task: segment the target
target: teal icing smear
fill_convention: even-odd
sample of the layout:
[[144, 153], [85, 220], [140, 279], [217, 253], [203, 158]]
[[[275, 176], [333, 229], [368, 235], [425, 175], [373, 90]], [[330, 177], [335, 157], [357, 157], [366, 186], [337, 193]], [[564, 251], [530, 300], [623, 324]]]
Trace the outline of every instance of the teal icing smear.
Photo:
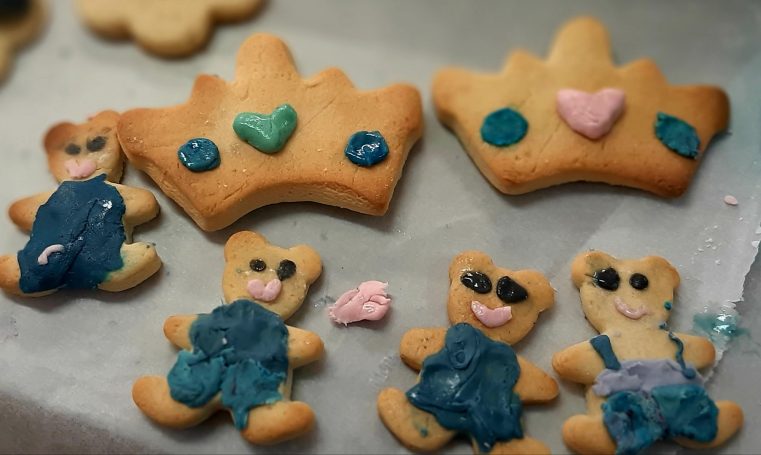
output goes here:
[[231, 410], [236, 428], [242, 430], [246, 428], [249, 410], [255, 407], [276, 402], [282, 399], [279, 388], [286, 380], [288, 372], [287, 343], [288, 335], [287, 327], [277, 315], [250, 301], [240, 300], [218, 307], [209, 314], [200, 315], [190, 328], [190, 337], [193, 348], [192, 352], [181, 351], [175, 364], [167, 376], [171, 398], [190, 407], [201, 407], [221, 392], [223, 405]]
[[674, 116], [659, 112], [654, 125], [655, 135], [666, 147], [684, 157], [693, 159], [697, 157], [700, 145], [700, 140], [696, 132], [695, 128], [686, 122]]
[[746, 329], [739, 327], [740, 321], [739, 315], [724, 312], [718, 313], [705, 312], [697, 314], [693, 317], [693, 332], [708, 337], [720, 351], [726, 350], [731, 343], [738, 337], [749, 334]]

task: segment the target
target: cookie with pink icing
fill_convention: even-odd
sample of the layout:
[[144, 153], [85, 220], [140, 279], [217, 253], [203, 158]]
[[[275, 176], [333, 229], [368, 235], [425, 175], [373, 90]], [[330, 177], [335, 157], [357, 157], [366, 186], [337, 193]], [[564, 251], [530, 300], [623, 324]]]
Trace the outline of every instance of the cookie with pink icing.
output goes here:
[[346, 325], [350, 323], [362, 321], [374, 321], [382, 319], [391, 307], [391, 300], [387, 293], [388, 283], [377, 281], [368, 281], [360, 284], [357, 288], [347, 291], [337, 300], [335, 304], [329, 307], [329, 316], [334, 322]]
[[47, 155], [49, 168], [58, 182], [69, 180], [84, 180], [105, 173], [108, 181], [118, 183], [122, 178], [124, 163], [124, 155], [120, 144], [116, 136], [116, 125], [120, 117], [118, 112], [107, 110], [90, 117], [83, 123], [62, 122], [51, 127], [44, 137], [44, 145]]

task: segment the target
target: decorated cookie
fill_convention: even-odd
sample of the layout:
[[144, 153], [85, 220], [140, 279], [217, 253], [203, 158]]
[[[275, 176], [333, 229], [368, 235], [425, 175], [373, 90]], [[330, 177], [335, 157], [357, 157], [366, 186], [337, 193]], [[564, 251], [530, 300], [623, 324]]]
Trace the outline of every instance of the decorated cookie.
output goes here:
[[179, 57], [191, 54], [201, 49], [211, 36], [214, 25], [218, 22], [233, 22], [249, 18], [259, 7], [261, 0], [128, 0], [77, 0], [76, 7], [84, 23], [95, 32], [105, 37], [114, 39], [133, 38], [147, 51], [165, 57]]
[[284, 43], [273, 36], [258, 33], [245, 41], [239, 51], [235, 80], [229, 83], [215, 76], [202, 75], [197, 79], [189, 101], [179, 106], [157, 109], [136, 109], [123, 114], [118, 127], [119, 139], [129, 160], [155, 180], [162, 190], [179, 204], [202, 229], [210, 231], [226, 227], [245, 214], [264, 205], [290, 201], [312, 201], [341, 207], [367, 214], [381, 215], [386, 212], [409, 151], [422, 134], [421, 100], [418, 91], [411, 86], [398, 84], [374, 91], [358, 91], [339, 69], [330, 68], [307, 80], [301, 78]]
[[403, 337], [400, 346], [401, 359], [410, 367], [420, 371], [418, 384], [405, 393], [395, 388], [384, 389], [378, 397], [377, 404], [380, 417], [389, 430], [408, 448], [418, 451], [438, 451], [457, 434], [464, 434], [471, 439], [475, 453], [501, 453], [530, 454], [549, 453], [549, 449], [542, 443], [525, 435], [521, 421], [523, 403], [545, 402], [554, 399], [559, 391], [556, 382], [541, 369], [516, 354], [511, 347], [531, 331], [540, 313], [554, 305], [554, 293], [547, 279], [539, 272], [531, 270], [513, 271], [495, 266], [486, 254], [475, 251], [466, 251], [454, 258], [449, 269], [450, 287], [447, 307], [449, 319], [453, 325], [449, 328], [421, 328], [409, 330]]
[[605, 453], [627, 455], [639, 453], [658, 440], [673, 440], [681, 445], [693, 448], [711, 448], [720, 445], [737, 432], [743, 423], [743, 412], [736, 403], [725, 401], [714, 402], [705, 391], [703, 379], [698, 370], [713, 365], [715, 357], [714, 345], [706, 338], [670, 331], [666, 322], [675, 305], [673, 297], [680, 280], [678, 273], [666, 259], [654, 256], [633, 260], [620, 260], [601, 252], [589, 252], [578, 255], [572, 265], [572, 280], [579, 289], [584, 314], [600, 335], [559, 352], [553, 358], [553, 366], [561, 378], [587, 386], [588, 414], [573, 416], [563, 425], [563, 438], [568, 447], [579, 453]]
[[157, 215], [159, 208], [154, 196], [148, 191], [107, 182], [105, 173], [87, 180], [63, 182], [57, 190], [32, 196], [13, 203], [9, 211], [12, 221], [21, 228], [31, 232], [29, 241], [17, 256], [0, 256], [0, 287], [7, 292], [27, 296], [38, 296], [52, 293], [59, 289], [99, 289], [116, 292], [137, 286], [159, 270], [161, 262], [153, 245], [146, 243], [130, 243], [133, 227], [147, 222]]
[[223, 279], [223, 286], [228, 303], [216, 308], [209, 314], [172, 316], [164, 323], [164, 333], [169, 340], [181, 349], [175, 364], [166, 376], [143, 376], [134, 383], [132, 391], [133, 400], [144, 414], [159, 424], [176, 428], [185, 428], [197, 425], [219, 410], [226, 409], [231, 413], [234, 424], [244, 438], [253, 444], [270, 444], [299, 436], [313, 427], [315, 418], [312, 410], [306, 403], [290, 400], [293, 369], [319, 359], [323, 353], [323, 341], [314, 333], [288, 326], [283, 322], [302, 304], [309, 287], [321, 274], [321, 260], [311, 247], [301, 245], [286, 249], [270, 245], [264, 237], [252, 232], [241, 232], [230, 238], [225, 247], [226, 266]]
[[523, 51], [514, 51], [499, 74], [478, 74], [463, 69], [449, 68], [438, 72], [433, 85], [433, 97], [439, 119], [456, 133], [471, 158], [491, 184], [506, 194], [522, 194], [538, 189], [573, 181], [592, 181], [638, 188], [666, 197], [677, 197], [685, 191], [712, 137], [728, 127], [729, 103], [726, 95], [720, 88], [708, 86], [672, 86], [650, 59], [637, 60], [622, 67], [613, 66], [609, 38], [603, 25], [593, 18], [577, 18], [564, 25], [557, 36], [548, 59], [543, 61]]
[[328, 309], [328, 314], [331, 320], [337, 323], [345, 325], [356, 322], [363, 321], [376, 321], [384, 318], [391, 306], [391, 299], [387, 293], [388, 283], [377, 281], [369, 281], [361, 283], [357, 288], [348, 291], [341, 295], [334, 305], [331, 305]]
[[103, 173], [107, 174], [107, 180], [113, 182], [119, 182], [122, 176], [124, 160], [121, 147], [116, 135], [116, 130], [119, 114], [113, 111], [103, 111], [81, 124], [75, 124], [67, 122], [55, 125], [45, 135], [44, 144], [47, 154], [49, 168], [59, 182], [67, 180], [84, 180]]
[[0, 4], [0, 80], [2, 80], [9, 71], [16, 50], [39, 34], [43, 27], [45, 20], [45, 10], [42, 0], [3, 0]]

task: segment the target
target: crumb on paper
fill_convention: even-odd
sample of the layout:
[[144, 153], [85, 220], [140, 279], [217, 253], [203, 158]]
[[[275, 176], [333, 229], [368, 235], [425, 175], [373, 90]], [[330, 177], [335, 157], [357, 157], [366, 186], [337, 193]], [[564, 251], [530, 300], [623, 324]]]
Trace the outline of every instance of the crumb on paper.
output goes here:
[[725, 195], [723, 201], [724, 199], [725, 204], [732, 206], [737, 206], [739, 203], [736, 197], [728, 194], [729, 195]]

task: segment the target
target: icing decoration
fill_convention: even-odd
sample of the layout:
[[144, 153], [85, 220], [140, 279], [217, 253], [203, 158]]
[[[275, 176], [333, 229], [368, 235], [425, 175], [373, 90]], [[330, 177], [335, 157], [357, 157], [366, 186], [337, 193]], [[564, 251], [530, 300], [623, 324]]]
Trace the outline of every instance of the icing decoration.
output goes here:
[[597, 376], [593, 389], [598, 396], [606, 397], [614, 393], [624, 391], [643, 391], [649, 393], [656, 387], [667, 385], [686, 384], [703, 385], [703, 378], [699, 375], [689, 378], [685, 377], [681, 366], [676, 361], [669, 359], [646, 360], [632, 360], [620, 362], [620, 368], [616, 370], [606, 369]]
[[625, 303], [620, 297], [616, 296], [614, 299], [614, 305], [617, 311], [621, 314], [625, 316], [630, 319], [637, 320], [650, 313], [645, 307], [635, 308], [637, 309], [632, 308]]
[[528, 299], [528, 291], [519, 284], [507, 276], [503, 276], [497, 281], [496, 293], [500, 300], [507, 303], [518, 303]]
[[639, 273], [635, 273], [630, 276], [629, 282], [632, 287], [638, 290], [643, 290], [647, 288], [649, 284], [649, 279], [644, 275]]
[[279, 105], [271, 114], [264, 114], [247, 112], [239, 113], [234, 120], [233, 128], [238, 137], [260, 151], [269, 154], [274, 153], [281, 150], [295, 129], [297, 122], [297, 112], [288, 104]]
[[[37, 212], [29, 242], [17, 255], [21, 273], [19, 284], [23, 293], [36, 293], [60, 288], [81, 289], [93, 289], [105, 280], [108, 274], [123, 267], [123, 261], [120, 252], [125, 239], [123, 220], [125, 209], [124, 200], [114, 187], [104, 182], [107, 175], [103, 174], [89, 180], [63, 182], [58, 189]], [[51, 245], [64, 245], [64, 251], [48, 257], [48, 264], [40, 265], [38, 261], [41, 252]]]
[[724, 203], [728, 205], [732, 206], [736, 206], [740, 203], [739, 202], [735, 196], [731, 195], [725, 195], [723, 199]]
[[290, 260], [286, 259], [281, 261], [276, 272], [278, 279], [282, 281], [287, 279], [294, 275], [296, 271], [296, 264]]
[[93, 138], [86, 141], [86, 147], [88, 151], [92, 152], [96, 152], [102, 150], [105, 146], [107, 141], [106, 137], [102, 136], [97, 136]]
[[512, 311], [510, 306], [504, 306], [493, 309], [490, 308], [477, 301], [472, 301], [471, 305], [471, 309], [476, 318], [485, 326], [491, 328], [495, 328], [506, 324], [512, 317]]
[[76, 155], [80, 153], [81, 149], [82, 148], [78, 145], [73, 143], [69, 143], [65, 148], [64, 150], [66, 154], [72, 155]]
[[590, 339], [590, 343], [595, 350], [602, 359], [606, 369], [615, 370], [620, 370], [621, 365], [612, 349], [609, 337], [606, 335], [599, 335]]
[[463, 285], [477, 293], [484, 294], [491, 292], [492, 288], [492, 283], [488, 276], [480, 272], [474, 271], [467, 271], [461, 274], [460, 280]]
[[666, 301], [664, 304], [664, 308], [668, 311], [670, 311], [672, 308], [672, 302], [670, 301]]
[[64, 162], [64, 165], [70, 177], [76, 179], [83, 179], [88, 177], [94, 173], [97, 167], [96, 162], [90, 159], [69, 159]]
[[749, 334], [748, 329], [740, 327], [740, 320], [739, 315], [734, 312], [729, 313], [724, 309], [718, 312], [706, 312], [694, 315], [693, 320], [693, 331], [709, 338], [718, 350], [726, 350], [731, 342], [738, 337]]
[[350, 137], [344, 151], [347, 158], [354, 164], [365, 167], [369, 167], [381, 162], [387, 157], [389, 150], [385, 140], [379, 131], [358, 131]]
[[212, 170], [218, 167], [221, 161], [218, 148], [214, 142], [206, 138], [201, 137], [189, 140], [178, 149], [178, 157], [181, 163], [188, 169], [193, 172], [202, 172]]
[[614, 291], [618, 289], [620, 282], [620, 277], [618, 273], [614, 268], [610, 267], [596, 271], [593, 276], [593, 280], [595, 285], [605, 290]]
[[254, 259], [250, 261], [249, 265], [252, 270], [258, 272], [264, 271], [267, 267], [266, 263], [263, 260], [259, 259]]
[[698, 155], [700, 144], [700, 140], [695, 129], [691, 125], [676, 117], [660, 112], [659, 111], [654, 127], [656, 136], [666, 147], [680, 155], [689, 158], [694, 158]]
[[231, 410], [236, 428], [241, 430], [247, 427], [249, 410], [258, 406], [274, 403], [282, 399], [279, 388], [287, 380], [288, 366], [287, 348], [288, 336], [287, 327], [277, 315], [250, 301], [240, 300], [215, 308], [212, 313], [199, 315], [190, 328], [190, 339], [193, 347], [192, 351], [180, 351], [178, 358], [167, 377], [172, 398], [190, 407], [201, 407], [221, 392], [223, 405]]
[[247, 289], [250, 295], [257, 301], [270, 302], [276, 299], [280, 293], [282, 288], [282, 282], [278, 279], [273, 279], [266, 283], [259, 279], [255, 279], [248, 282]]
[[448, 429], [467, 434], [473, 438], [481, 452], [489, 453], [497, 441], [508, 441], [514, 438], [523, 438], [523, 432], [520, 421], [522, 410], [520, 398], [512, 391], [521, 372], [517, 357], [509, 345], [489, 339], [474, 327], [464, 323], [458, 323], [447, 330], [444, 346], [441, 351], [426, 358], [423, 363], [419, 382], [406, 393], [408, 399], [415, 406], [434, 415], [438, 423]]
[[675, 343], [677, 347], [677, 350], [675, 356], [677, 362], [682, 368], [682, 372], [685, 377], [689, 379], [694, 378], [697, 374], [695, 369], [687, 366], [683, 357], [684, 349], [684, 345], [682, 341], [673, 332], [669, 331], [668, 334], [669, 339]]
[[379, 281], [368, 281], [362, 283], [356, 288], [346, 292], [337, 300], [335, 304], [329, 307], [329, 318], [335, 322], [346, 325], [350, 323], [366, 320], [374, 321], [382, 319], [389, 310], [392, 300], [388, 297], [387, 290], [388, 283], [384, 283]]
[[505, 147], [519, 142], [526, 135], [528, 128], [528, 124], [524, 117], [517, 111], [510, 108], [504, 108], [495, 111], [486, 116], [480, 130], [481, 136], [484, 141], [492, 145], [500, 147]]
[[560, 89], [556, 96], [557, 110], [559, 115], [574, 131], [594, 140], [606, 135], [620, 116], [624, 110], [625, 94], [622, 90], [613, 88], [605, 88], [595, 93], [590, 93], [572, 89]]
[[64, 245], [59, 244], [55, 244], [49, 246], [44, 249], [38, 258], [38, 265], [47, 265], [49, 261], [49, 256], [54, 253], [61, 253], [65, 251]]

